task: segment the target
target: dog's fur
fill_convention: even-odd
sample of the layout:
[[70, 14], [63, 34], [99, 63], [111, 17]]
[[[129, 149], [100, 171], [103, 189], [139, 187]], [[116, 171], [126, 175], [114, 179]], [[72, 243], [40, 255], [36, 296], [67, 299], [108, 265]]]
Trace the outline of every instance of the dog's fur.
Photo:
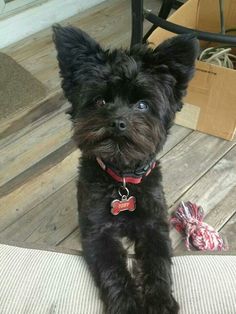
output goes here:
[[[79, 224], [84, 255], [96, 283], [100, 290], [106, 312], [111, 314], [156, 314], [178, 313], [178, 305], [172, 295], [171, 262], [171, 251], [166, 204], [162, 187], [162, 178], [159, 164], [139, 185], [127, 184], [130, 194], [136, 197], [137, 207], [134, 212], [125, 211], [114, 217], [110, 211], [111, 202], [119, 197], [118, 190], [121, 185], [100, 168], [95, 157], [101, 158], [105, 163], [113, 163], [121, 172], [131, 171], [150, 162], [162, 148], [176, 113], [182, 106], [181, 98], [185, 95], [187, 86], [194, 73], [194, 64], [198, 49], [198, 42], [192, 35], [177, 36], [166, 41], [153, 50], [144, 45], [135, 47], [128, 51], [120, 49], [111, 51], [102, 49], [100, 45], [81, 30], [75, 28], [56, 25], [54, 29], [54, 40], [58, 53], [58, 58], [64, 93], [72, 105], [71, 115], [74, 125], [74, 140], [82, 152], [78, 185], [78, 198]], [[127, 255], [120, 240], [125, 237], [134, 242], [136, 266], [135, 276], [128, 271], [126, 263]], [[143, 109], [140, 105], [140, 100], [146, 103]], [[117, 121], [122, 123], [122, 128], [117, 127]]]

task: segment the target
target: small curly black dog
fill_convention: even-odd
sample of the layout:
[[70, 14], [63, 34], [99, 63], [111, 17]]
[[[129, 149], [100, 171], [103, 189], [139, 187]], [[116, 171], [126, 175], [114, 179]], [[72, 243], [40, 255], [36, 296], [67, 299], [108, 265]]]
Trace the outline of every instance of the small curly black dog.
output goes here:
[[[84, 256], [98, 288], [105, 307], [105, 312], [111, 314], [170, 314], [178, 313], [179, 307], [172, 293], [171, 259], [172, 255], [166, 204], [162, 186], [162, 178], [160, 164], [156, 159], [156, 155], [162, 148], [174, 119], [176, 112], [182, 109], [182, 98], [186, 93], [187, 86], [194, 73], [194, 65], [198, 52], [198, 42], [193, 35], [184, 35], [176, 36], [164, 42], [153, 50], [146, 45], [139, 45], [127, 50], [121, 49], [105, 50], [87, 34], [80, 29], [55, 25], [53, 38], [56, 46], [64, 94], [72, 105], [70, 112], [74, 127], [74, 139], [82, 154], [79, 168], [78, 191], [77, 197], [78, 201], [79, 225]], [[124, 237], [134, 244], [134, 258], [133, 271], [129, 271], [127, 264], [127, 252], [122, 243]]]

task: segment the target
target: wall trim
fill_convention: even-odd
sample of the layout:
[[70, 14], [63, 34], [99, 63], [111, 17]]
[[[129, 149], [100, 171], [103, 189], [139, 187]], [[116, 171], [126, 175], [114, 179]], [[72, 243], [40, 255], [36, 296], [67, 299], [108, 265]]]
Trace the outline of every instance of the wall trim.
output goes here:
[[54, 23], [59, 22], [91, 7], [104, 1], [105, 0], [50, 0], [45, 2], [40, 3], [23, 11], [9, 17], [4, 18], [0, 20], [0, 48], [3, 48], [18, 41], [39, 31], [45, 28], [49, 27]]

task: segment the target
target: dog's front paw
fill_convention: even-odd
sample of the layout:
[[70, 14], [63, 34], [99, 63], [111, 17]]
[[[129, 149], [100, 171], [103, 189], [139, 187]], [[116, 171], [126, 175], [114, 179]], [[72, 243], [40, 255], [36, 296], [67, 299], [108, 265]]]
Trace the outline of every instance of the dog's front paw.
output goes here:
[[147, 314], [178, 314], [179, 312], [179, 306], [177, 302], [172, 295], [169, 297], [168, 298], [164, 297], [164, 298], [158, 295], [158, 296], [147, 297], [145, 301], [145, 309], [144, 313]]
[[120, 295], [115, 299], [107, 303], [106, 310], [106, 314], [143, 314], [143, 310], [141, 308], [140, 304], [138, 300], [132, 296], [124, 294], [123, 294], [121, 295]]

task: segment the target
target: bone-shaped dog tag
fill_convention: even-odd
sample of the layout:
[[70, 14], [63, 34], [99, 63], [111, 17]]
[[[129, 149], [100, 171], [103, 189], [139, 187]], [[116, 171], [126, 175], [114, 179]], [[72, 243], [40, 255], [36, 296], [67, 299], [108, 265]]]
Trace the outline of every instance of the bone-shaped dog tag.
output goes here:
[[112, 201], [111, 206], [111, 213], [114, 215], [118, 215], [120, 212], [128, 210], [129, 211], [134, 211], [136, 207], [136, 200], [134, 196], [130, 196], [128, 199], [127, 196], [123, 195], [122, 198], [122, 200], [117, 200]]

